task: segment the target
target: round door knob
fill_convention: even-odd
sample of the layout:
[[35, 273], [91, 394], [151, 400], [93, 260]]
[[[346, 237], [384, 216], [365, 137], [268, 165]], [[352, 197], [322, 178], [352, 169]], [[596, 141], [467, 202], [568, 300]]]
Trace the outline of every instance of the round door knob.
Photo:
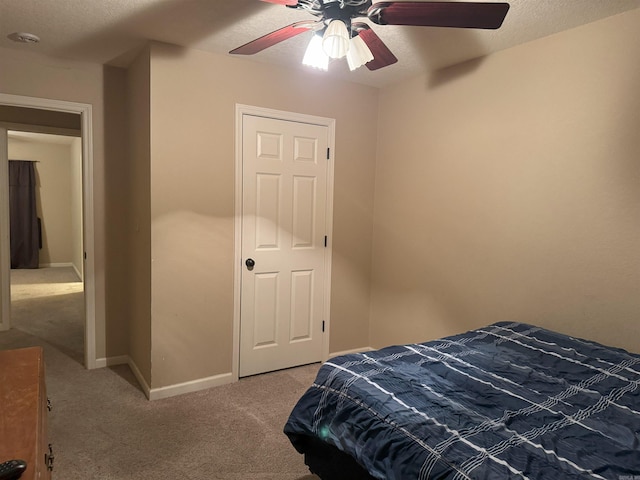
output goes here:
[[245, 262], [246, 265], [249, 270], [253, 269], [254, 265], [255, 267], [255, 262], [252, 258], [248, 258]]

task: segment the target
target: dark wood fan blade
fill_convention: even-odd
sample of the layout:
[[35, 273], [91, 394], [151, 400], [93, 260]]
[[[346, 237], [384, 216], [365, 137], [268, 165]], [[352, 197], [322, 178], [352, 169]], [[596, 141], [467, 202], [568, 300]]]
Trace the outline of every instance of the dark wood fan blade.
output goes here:
[[252, 55], [283, 41], [314, 28], [319, 22], [313, 21], [301, 21], [282, 28], [256, 39], [229, 52], [231, 54]]
[[421, 2], [394, 1], [390, 2], [380, 2], [373, 5], [368, 12], [369, 20], [382, 25], [394, 25], [425, 26], [467, 28], [496, 29], [501, 26], [509, 9], [509, 4], [488, 2], [483, 3], [467, 2]]
[[368, 69], [372, 71], [382, 68], [395, 63], [398, 61], [394, 55], [371, 28], [366, 23], [353, 23], [351, 28], [356, 30], [358, 34], [367, 45], [374, 57], [374, 59], [365, 64]]
[[264, 2], [277, 4], [281, 5], [292, 6], [296, 6], [298, 2], [296, 1], [298, 0], [260, 0]]

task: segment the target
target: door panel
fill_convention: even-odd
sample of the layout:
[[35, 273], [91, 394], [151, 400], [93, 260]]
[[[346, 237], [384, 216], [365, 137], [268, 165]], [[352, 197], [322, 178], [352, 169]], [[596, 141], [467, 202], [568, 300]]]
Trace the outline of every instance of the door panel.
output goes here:
[[318, 361], [322, 358], [322, 336], [325, 254], [324, 240], [326, 220], [328, 163], [326, 157], [329, 131], [328, 127], [247, 115], [243, 115], [242, 160], [243, 164], [242, 225], [242, 262], [250, 258], [256, 263], [251, 269], [243, 262], [240, 320], [240, 377]]
[[282, 194], [281, 181], [281, 175], [265, 174], [259, 173], [256, 177], [255, 209], [256, 213], [255, 217], [256, 223], [255, 228], [256, 250], [269, 249], [279, 249], [280, 207]]
[[290, 337], [290, 341], [301, 341], [310, 339], [312, 334], [313, 306], [313, 279], [314, 273], [311, 269], [310, 271], [300, 271], [292, 272], [292, 281], [291, 304], [292, 312], [291, 316]]
[[313, 244], [315, 236], [314, 228], [317, 221], [315, 200], [317, 195], [316, 188], [316, 178], [297, 176], [293, 178], [293, 215], [292, 238], [292, 248], [313, 248]]
[[255, 285], [255, 290], [254, 309], [253, 314], [255, 319], [254, 326], [253, 348], [277, 344], [277, 329], [278, 325], [277, 320], [278, 293], [279, 273], [264, 273], [255, 275], [254, 279]]

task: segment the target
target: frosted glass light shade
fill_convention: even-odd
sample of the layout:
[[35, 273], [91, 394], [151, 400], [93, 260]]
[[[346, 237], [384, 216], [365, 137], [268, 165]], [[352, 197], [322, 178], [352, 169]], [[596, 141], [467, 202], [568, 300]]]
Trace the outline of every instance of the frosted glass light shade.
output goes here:
[[333, 20], [328, 26], [323, 37], [322, 46], [325, 53], [331, 58], [341, 58], [345, 56], [349, 50], [350, 40], [346, 25], [342, 20]]
[[314, 34], [306, 50], [302, 63], [305, 65], [327, 71], [328, 70], [329, 58], [324, 51], [322, 45], [323, 40], [320, 35]]
[[359, 35], [354, 37], [350, 41], [350, 46], [347, 55], [347, 59], [348, 65], [351, 71], [356, 69], [374, 59], [374, 57], [369, 48]]

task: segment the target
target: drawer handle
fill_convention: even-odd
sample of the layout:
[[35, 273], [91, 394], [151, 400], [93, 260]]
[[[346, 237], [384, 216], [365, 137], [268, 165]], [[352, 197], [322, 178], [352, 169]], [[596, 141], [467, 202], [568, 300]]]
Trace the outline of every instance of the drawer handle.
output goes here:
[[53, 453], [52, 444], [49, 444], [48, 447], [49, 449], [49, 453], [45, 453], [45, 464], [48, 471], [52, 471], [55, 458], [54, 454]]
[[47, 409], [48, 411], [52, 411], [52, 404], [50, 398], [47, 397]]

